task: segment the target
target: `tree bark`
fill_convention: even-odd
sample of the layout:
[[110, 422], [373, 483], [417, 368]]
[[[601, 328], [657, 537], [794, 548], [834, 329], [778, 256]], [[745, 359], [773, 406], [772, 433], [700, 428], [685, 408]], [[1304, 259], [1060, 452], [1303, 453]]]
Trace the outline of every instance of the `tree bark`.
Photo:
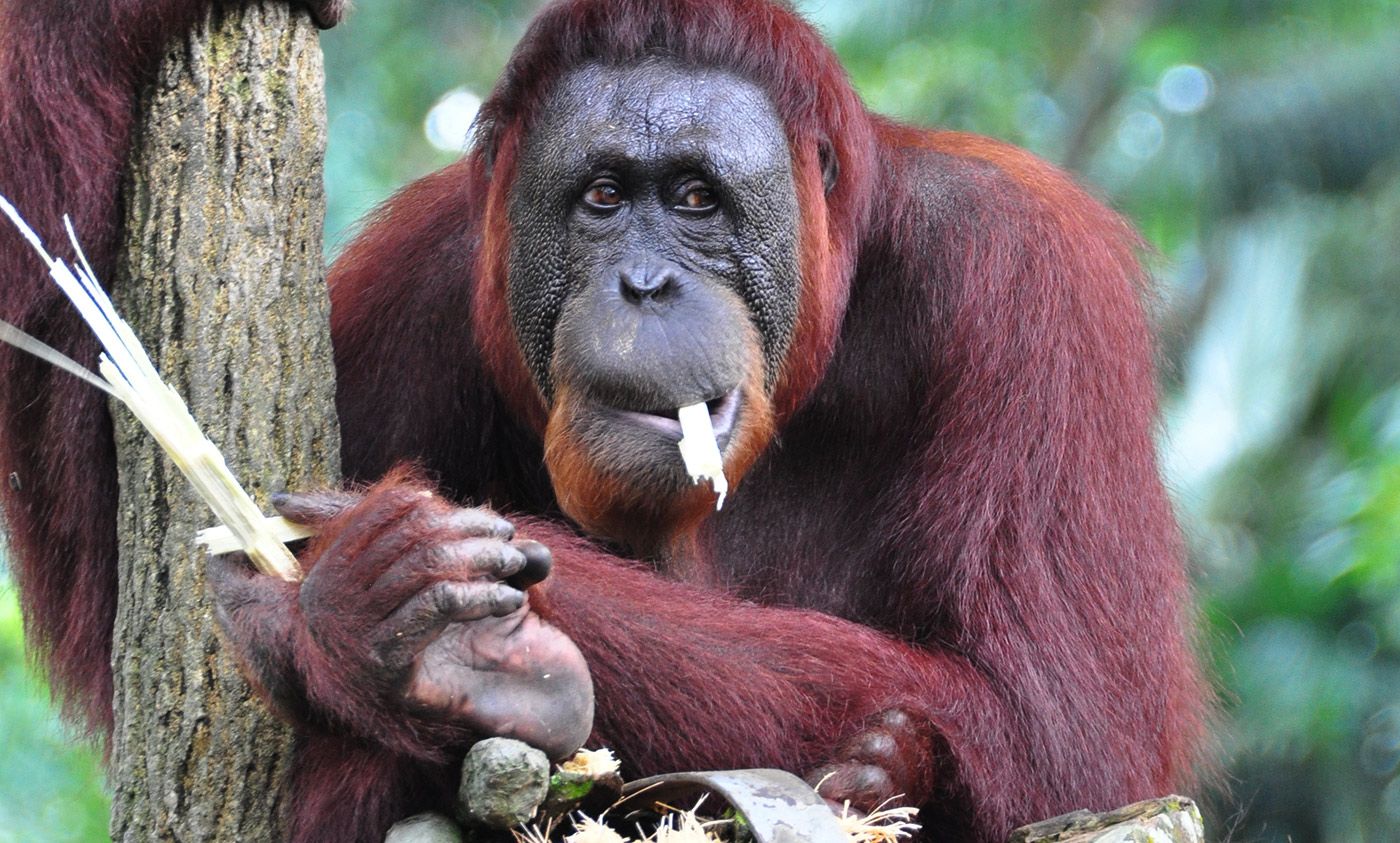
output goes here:
[[1194, 801], [1185, 797], [1174, 795], [1132, 804], [1107, 813], [1095, 814], [1082, 810], [1020, 828], [1012, 833], [1009, 843], [1204, 843], [1206, 838], [1202, 816]]
[[[212, 15], [202, 28], [167, 52], [157, 83], [144, 99], [126, 195], [126, 246], [116, 277], [117, 307], [128, 317], [166, 379], [179, 391], [246, 487], [264, 504], [269, 491], [330, 485], [338, 479], [339, 448], [322, 255], [324, 119], [323, 76], [317, 33], [304, 13], [276, 2]], [[128, 411], [114, 406], [121, 497], [119, 595], [114, 652], [116, 718], [111, 777], [114, 792], [111, 836], [117, 840], [277, 840], [281, 835], [281, 785], [291, 750], [290, 732], [263, 708], [217, 640], [194, 531], [213, 523], [209, 510]]]

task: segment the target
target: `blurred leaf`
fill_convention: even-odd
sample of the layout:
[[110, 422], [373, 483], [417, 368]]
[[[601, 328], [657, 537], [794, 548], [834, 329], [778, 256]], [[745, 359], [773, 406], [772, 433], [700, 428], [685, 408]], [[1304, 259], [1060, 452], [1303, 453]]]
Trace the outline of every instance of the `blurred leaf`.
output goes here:
[[39, 841], [106, 841], [109, 809], [99, 759], [85, 746], [75, 743], [50, 708], [47, 691], [25, 662], [22, 647], [20, 614], [13, 586], [0, 569], [0, 795], [0, 843]]

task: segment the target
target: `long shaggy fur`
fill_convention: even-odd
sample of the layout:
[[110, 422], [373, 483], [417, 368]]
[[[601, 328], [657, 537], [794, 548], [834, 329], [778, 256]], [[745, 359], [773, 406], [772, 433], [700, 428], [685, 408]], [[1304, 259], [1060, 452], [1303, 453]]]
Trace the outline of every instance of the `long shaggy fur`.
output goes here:
[[[1153, 359], [1132, 230], [1053, 168], [1020, 151], [982, 138], [902, 127], [867, 113], [820, 36], [783, 4], [766, 0], [565, 0], [547, 7], [530, 29], [486, 105], [470, 157], [408, 187], [378, 212], [332, 270], [333, 324], [347, 470], [371, 480], [403, 460], [419, 461], [458, 501], [494, 504], [555, 552], [556, 571], [531, 600], [584, 649], [597, 687], [596, 741], [616, 747], [632, 773], [774, 765], [804, 773], [832, 759], [835, 747], [892, 709], [914, 713], [937, 737], [910, 752], [921, 772], [909, 784], [931, 840], [1001, 840], [1012, 826], [1078, 807], [1107, 808], [1188, 785], [1208, 698], [1191, 653], [1189, 597], [1178, 534], [1155, 465]], [[685, 544], [696, 582], [680, 582], [582, 539], [561, 517], [541, 460], [545, 411], [522, 362], [505, 306], [506, 202], [522, 140], [554, 80], [583, 61], [626, 62], [653, 55], [734, 72], [766, 90], [787, 129], [802, 207], [803, 315], [775, 394], [778, 434], [728, 504]], [[100, 731], [110, 724], [109, 650], [114, 584], [114, 469], [105, 408], [97, 393], [0, 348], [0, 473], [30, 640], [74, 708]], [[58, 209], [72, 208], [100, 275], [109, 277], [117, 239], [116, 190], [130, 130], [132, 93], [155, 57], [151, 47], [189, 24], [195, 3], [162, 2], [160, 15], [122, 15], [131, 4], [109, 0], [68, 16], [57, 0], [9, 0], [0, 16], [0, 185], [53, 240]], [[451, 772], [401, 734], [389, 746], [333, 731], [307, 735], [290, 802], [296, 839], [379, 840], [392, 819], [446, 797]], [[0, 233], [0, 314], [84, 360], [94, 349], [10, 233]], [[838, 163], [833, 190], [822, 184], [823, 155]]]
[[[115, 613], [116, 478], [105, 398], [90, 387], [10, 347], [0, 346], [0, 491], [12, 553], [11, 566], [20, 588], [29, 647], [46, 665], [67, 712], [102, 736], [111, 728], [110, 642]], [[118, 192], [135, 114], [136, 90], [153, 71], [158, 52], [173, 34], [184, 32], [204, 13], [203, 5], [173, 0], [137, 4], [128, 0], [93, 0], [75, 14], [73, 4], [56, 0], [6, 0], [0, 7], [0, 189], [24, 214], [45, 241], [69, 259], [61, 216], [68, 212], [100, 277], [109, 278], [120, 235]], [[0, 232], [0, 316], [95, 369], [98, 346], [21, 237], [6, 225]]]

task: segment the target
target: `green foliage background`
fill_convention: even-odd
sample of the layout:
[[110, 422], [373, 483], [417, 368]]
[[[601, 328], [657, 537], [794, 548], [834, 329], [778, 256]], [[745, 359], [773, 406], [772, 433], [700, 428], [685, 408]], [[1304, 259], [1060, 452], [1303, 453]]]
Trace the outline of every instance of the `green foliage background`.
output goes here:
[[[1211, 839], [1350, 842], [1400, 839], [1400, 335], [1400, 3], [1390, 0], [1072, 0], [1050, 3], [972, 0], [805, 0], [798, 5], [826, 30], [871, 107], [913, 122], [987, 133], [1027, 147], [1073, 170], [1138, 223], [1155, 249], [1164, 367], [1163, 461], [1191, 548], [1203, 611], [1203, 646], [1219, 679], [1223, 712], [1218, 733], [1228, 786], [1213, 796]], [[448, 91], [486, 93], [537, 2], [419, 0], [411, 3], [362, 3], [346, 25], [326, 35], [330, 116], [328, 253], [343, 245], [357, 218], [402, 184], [453, 159], [425, 140], [424, 117]], [[23, 665], [13, 593], [0, 587], [0, 840], [101, 840], [106, 808], [92, 754], [68, 747], [47, 706], [43, 687]]]

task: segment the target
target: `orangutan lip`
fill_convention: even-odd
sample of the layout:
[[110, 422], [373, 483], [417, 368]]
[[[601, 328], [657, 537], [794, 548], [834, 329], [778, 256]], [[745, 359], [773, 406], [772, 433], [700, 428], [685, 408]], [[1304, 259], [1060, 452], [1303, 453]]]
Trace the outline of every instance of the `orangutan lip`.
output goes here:
[[[722, 453], [726, 447], [738, 416], [741, 400], [741, 389], [736, 387], [720, 397], [706, 401], [717, 442]], [[613, 408], [609, 408], [610, 412], [625, 421], [654, 431], [677, 443], [683, 437], [680, 423], [676, 416], [677, 408], [669, 410], [667, 414], [643, 412]]]

